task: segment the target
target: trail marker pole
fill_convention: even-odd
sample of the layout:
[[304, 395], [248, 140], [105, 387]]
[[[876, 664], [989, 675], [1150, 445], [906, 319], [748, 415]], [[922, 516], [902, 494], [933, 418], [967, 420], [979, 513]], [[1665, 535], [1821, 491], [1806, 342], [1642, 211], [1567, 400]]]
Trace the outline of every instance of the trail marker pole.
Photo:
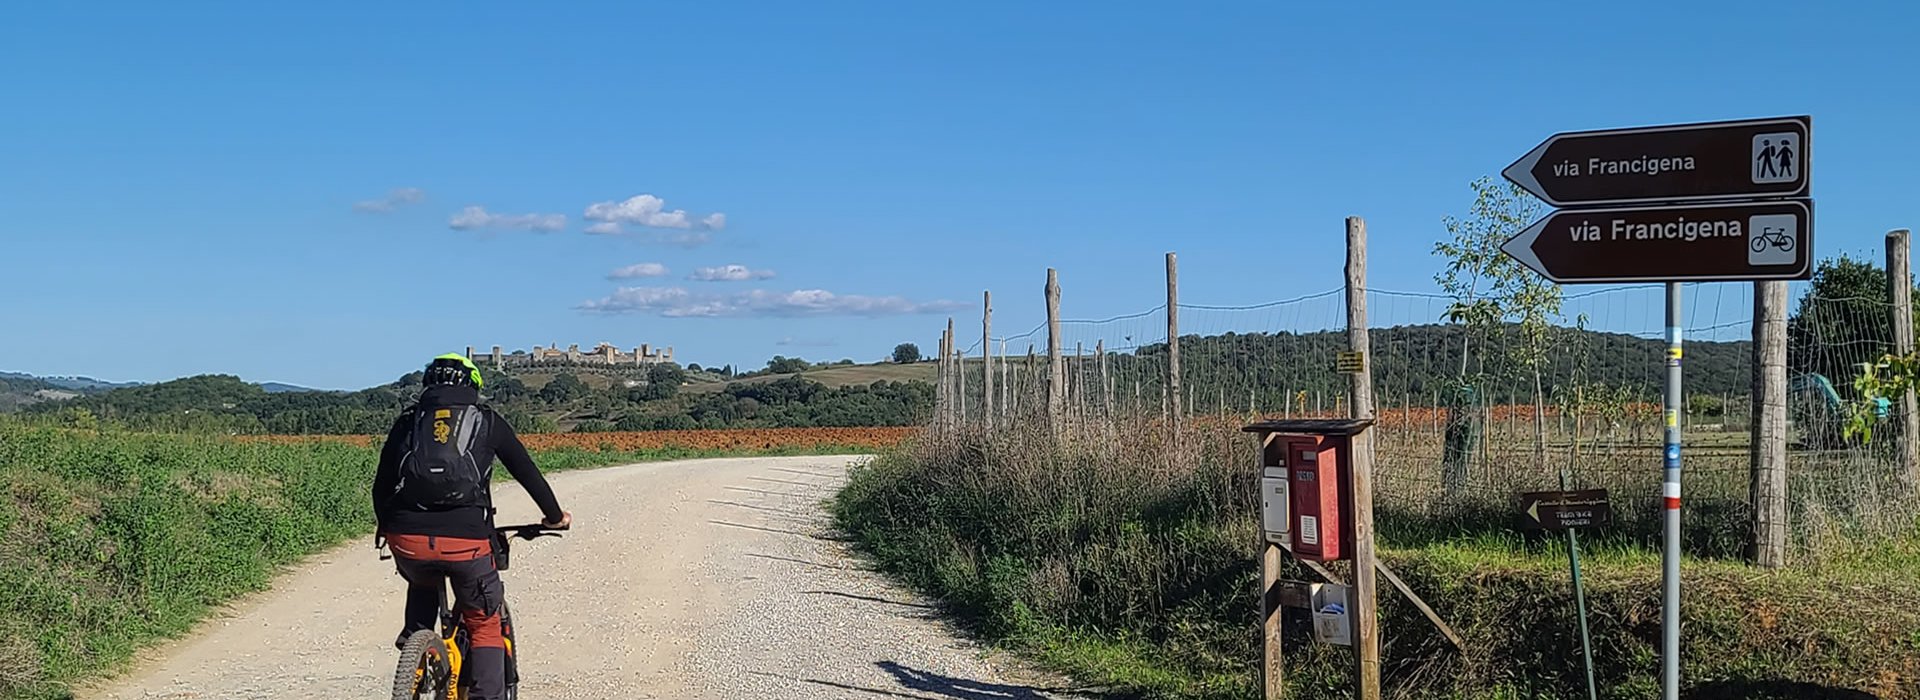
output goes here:
[[1665, 439], [1663, 488], [1665, 540], [1664, 552], [1663, 643], [1664, 692], [1667, 700], [1679, 700], [1680, 659], [1681, 459], [1682, 361], [1681, 284], [1669, 281], [1666, 285], [1666, 330], [1668, 343], [1665, 402]]
[[1811, 117], [1794, 117], [1660, 126], [1555, 134], [1502, 172], [1507, 179], [1562, 210], [1551, 212], [1503, 244], [1504, 253], [1556, 283], [1663, 282], [1666, 288], [1667, 371], [1664, 398], [1665, 436], [1662, 493], [1664, 524], [1662, 622], [1663, 698], [1678, 700], [1680, 687], [1682, 415], [1682, 282], [1809, 279], [1812, 271], [1814, 224], [1810, 191]]

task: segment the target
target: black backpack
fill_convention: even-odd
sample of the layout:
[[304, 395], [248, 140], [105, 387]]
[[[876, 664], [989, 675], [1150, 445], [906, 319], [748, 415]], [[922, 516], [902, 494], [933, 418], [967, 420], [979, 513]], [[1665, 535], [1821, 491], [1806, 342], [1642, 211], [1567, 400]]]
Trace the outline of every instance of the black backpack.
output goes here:
[[476, 448], [489, 443], [490, 411], [484, 406], [474, 405], [417, 407], [413, 408], [407, 449], [398, 466], [399, 481], [395, 489], [394, 505], [415, 510], [434, 511], [470, 506], [489, 506], [489, 485], [492, 469], [492, 459], [482, 466], [475, 457]]

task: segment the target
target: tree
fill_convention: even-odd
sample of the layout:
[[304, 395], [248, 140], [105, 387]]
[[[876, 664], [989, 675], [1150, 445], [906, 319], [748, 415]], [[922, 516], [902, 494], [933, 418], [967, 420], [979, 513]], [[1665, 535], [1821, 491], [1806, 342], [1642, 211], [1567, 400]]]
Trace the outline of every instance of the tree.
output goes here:
[[789, 358], [777, 355], [767, 363], [766, 372], [772, 374], [793, 374], [805, 371], [811, 364], [800, 358]]
[[[1500, 250], [1503, 243], [1530, 224], [1539, 211], [1539, 202], [1518, 186], [1483, 176], [1471, 184], [1476, 196], [1467, 218], [1446, 217], [1445, 225], [1453, 239], [1434, 244], [1434, 252], [1448, 260], [1447, 268], [1434, 279], [1453, 300], [1444, 314], [1449, 322], [1466, 324], [1470, 332], [1462, 335], [1459, 375], [1463, 387], [1477, 386], [1489, 377], [1483, 352], [1475, 377], [1468, 374], [1469, 342], [1477, 336], [1483, 343], [1495, 333], [1504, 332], [1507, 323], [1517, 323], [1520, 343], [1508, 344], [1511, 349], [1493, 376], [1531, 375], [1535, 413], [1535, 452], [1539, 467], [1546, 467], [1544, 404], [1545, 398], [1541, 375], [1549, 347], [1553, 320], [1560, 316], [1561, 296], [1559, 287], [1536, 274]], [[1451, 490], [1465, 482], [1465, 451], [1455, 449], [1455, 421], [1450, 421], [1445, 480]]]
[[630, 399], [636, 401], [657, 401], [670, 399], [676, 396], [686, 379], [686, 371], [674, 364], [656, 364], [649, 369], [646, 383], [642, 386], [637, 387], [628, 393]]
[[921, 351], [916, 344], [908, 342], [897, 345], [892, 352], [892, 361], [897, 364], [910, 364], [918, 362], [922, 359]]
[[565, 403], [589, 394], [589, 389], [578, 377], [571, 373], [561, 373], [556, 375], [540, 390], [539, 395], [541, 399], [550, 403]]

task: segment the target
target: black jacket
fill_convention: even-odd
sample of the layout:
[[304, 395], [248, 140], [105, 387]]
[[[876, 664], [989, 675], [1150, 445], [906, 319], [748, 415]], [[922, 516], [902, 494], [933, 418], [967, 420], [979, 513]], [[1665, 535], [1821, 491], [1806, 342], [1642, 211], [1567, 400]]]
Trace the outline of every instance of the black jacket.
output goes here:
[[[394, 422], [383, 447], [372, 486], [373, 508], [382, 533], [486, 539], [492, 535], [491, 515], [486, 507], [462, 507], [439, 511], [418, 511], [406, 508], [391, 508], [388, 503], [399, 480], [399, 462], [405, 453], [413, 423], [406, 413]], [[473, 456], [485, 470], [497, 458], [540, 508], [546, 521], [558, 521], [563, 514], [550, 487], [507, 421], [490, 410], [485, 413], [491, 422], [487, 433], [490, 443], [475, 448]], [[476, 389], [460, 386], [435, 386], [424, 390], [415, 409], [445, 406], [479, 405], [481, 401]]]

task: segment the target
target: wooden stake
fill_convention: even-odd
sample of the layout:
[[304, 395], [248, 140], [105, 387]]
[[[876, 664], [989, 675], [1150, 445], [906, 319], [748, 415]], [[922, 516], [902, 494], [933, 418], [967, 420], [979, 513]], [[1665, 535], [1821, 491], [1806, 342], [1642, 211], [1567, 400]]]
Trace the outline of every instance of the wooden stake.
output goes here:
[[1000, 342], [1000, 412], [1004, 412], [1010, 421], [1014, 415], [1014, 363], [1006, 361], [1006, 342], [1003, 338]]
[[1047, 345], [1049, 376], [1046, 389], [1048, 422], [1051, 427], [1059, 427], [1064, 401], [1064, 373], [1062, 363], [1062, 342], [1060, 324], [1060, 290], [1056, 269], [1048, 268], [1045, 290], [1048, 333]]
[[1280, 547], [1263, 540], [1262, 577], [1263, 604], [1262, 608], [1263, 670], [1264, 699], [1275, 700], [1285, 697], [1284, 658], [1282, 649], [1284, 613], [1275, 593], [1276, 585], [1281, 578], [1282, 552]]
[[1026, 378], [1023, 388], [1027, 389], [1030, 397], [1033, 388], [1033, 384], [1039, 381], [1036, 366], [1037, 364], [1034, 344], [1030, 343], [1026, 355]]
[[1181, 387], [1181, 362], [1178, 323], [1178, 302], [1177, 259], [1175, 253], [1166, 253], [1167, 302], [1166, 312], [1168, 339], [1167, 393], [1170, 398], [1170, 422], [1177, 450], [1181, 422], [1183, 418]]
[[951, 320], [948, 331], [944, 331], [939, 342], [939, 359], [937, 363], [938, 376], [936, 410], [937, 423], [943, 430], [950, 426], [950, 412], [952, 397], [950, 391], [950, 352]]
[[1751, 561], [1759, 567], [1774, 569], [1785, 567], [1788, 537], [1787, 466], [1787, 379], [1786, 375], [1788, 283], [1784, 281], [1754, 282], [1753, 361], [1753, 399], [1755, 414], [1749, 426], [1752, 443], [1750, 468], [1752, 508], [1750, 551]]
[[[1355, 659], [1357, 700], [1381, 700], [1381, 689], [1378, 632], [1372, 480], [1373, 431], [1369, 429], [1354, 436], [1350, 448], [1351, 483], [1354, 525], [1354, 580], [1351, 612], [1353, 616], [1352, 637]], [[1368, 419], [1374, 417], [1370, 352], [1366, 310], [1366, 233], [1364, 221], [1357, 216], [1346, 219], [1347, 249], [1346, 283], [1349, 349], [1366, 357], [1361, 370], [1350, 378], [1350, 417]]]
[[1110, 420], [1113, 416], [1112, 408], [1114, 389], [1111, 378], [1108, 372], [1108, 362], [1107, 355], [1104, 349], [1104, 339], [1096, 341], [1096, 353], [1098, 357], [1098, 371], [1103, 393], [1102, 409], [1104, 417]]
[[991, 431], [996, 422], [994, 380], [992, 357], [991, 330], [992, 309], [991, 290], [983, 292], [983, 313], [982, 336], [983, 368], [983, 404], [981, 414], [984, 422]]
[[[1893, 328], [1893, 350], [1896, 355], [1912, 354], [1915, 345], [1913, 320], [1909, 230], [1897, 229], [1888, 233], [1886, 237], [1888, 283], [1890, 288], [1892, 303], [1890, 320]], [[1905, 392], [1899, 399], [1899, 445], [1900, 467], [1908, 486], [1920, 485], [1920, 414], [1916, 414], [1916, 399], [1913, 392]]]

